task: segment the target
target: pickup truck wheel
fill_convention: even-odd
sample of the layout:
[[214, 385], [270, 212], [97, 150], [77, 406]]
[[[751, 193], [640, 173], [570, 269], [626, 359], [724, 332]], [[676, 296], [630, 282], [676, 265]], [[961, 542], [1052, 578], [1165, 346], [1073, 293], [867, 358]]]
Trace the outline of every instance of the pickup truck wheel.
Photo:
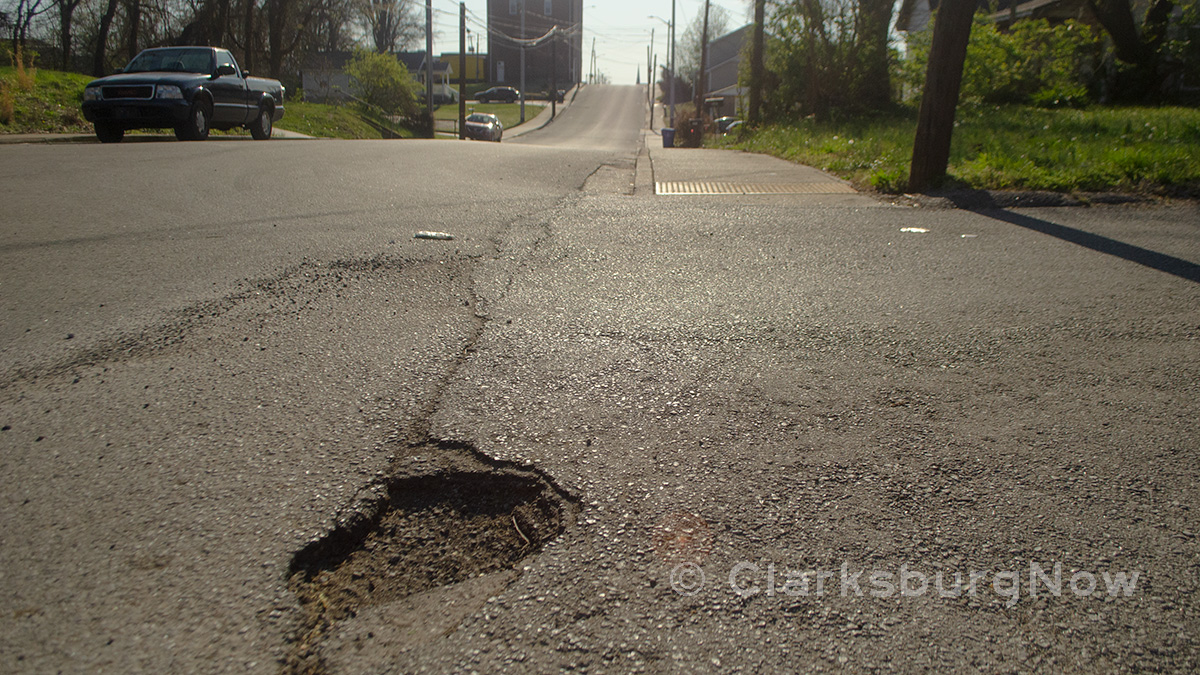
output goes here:
[[272, 134], [273, 124], [273, 110], [265, 107], [260, 109], [258, 116], [251, 125], [250, 129], [252, 137], [256, 140], [266, 140], [270, 138]]
[[101, 143], [118, 143], [122, 141], [125, 132], [123, 128], [106, 123], [95, 123], [95, 132], [98, 139]]
[[175, 128], [176, 137], [180, 140], [187, 141], [197, 141], [204, 140], [208, 137], [210, 128], [210, 120], [208, 108], [204, 101], [195, 101], [190, 108], [187, 122]]

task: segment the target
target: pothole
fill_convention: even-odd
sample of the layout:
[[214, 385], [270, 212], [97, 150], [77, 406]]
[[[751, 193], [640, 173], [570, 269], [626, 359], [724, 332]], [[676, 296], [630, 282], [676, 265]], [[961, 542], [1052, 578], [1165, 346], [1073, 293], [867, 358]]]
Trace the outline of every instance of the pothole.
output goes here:
[[287, 673], [325, 673], [322, 645], [333, 627], [368, 607], [394, 603], [410, 596], [515, 567], [565, 530], [572, 515], [572, 506], [548, 480], [533, 472], [511, 467], [466, 470], [456, 468], [389, 480], [351, 510], [330, 533], [296, 553], [289, 571], [289, 585], [302, 606], [302, 626], [283, 670]]

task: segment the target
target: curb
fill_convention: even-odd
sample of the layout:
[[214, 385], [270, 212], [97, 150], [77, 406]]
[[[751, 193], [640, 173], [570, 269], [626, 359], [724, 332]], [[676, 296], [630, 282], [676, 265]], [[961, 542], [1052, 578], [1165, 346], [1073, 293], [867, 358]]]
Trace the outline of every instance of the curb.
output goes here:
[[[99, 142], [95, 136], [90, 134], [76, 134], [47, 133], [43, 134], [22, 134], [0, 135], [0, 145], [37, 144], [90, 144]], [[127, 134], [122, 142], [138, 142], [168, 140], [175, 140], [174, 136], [169, 133], [156, 134], [150, 133]], [[318, 137], [310, 136], [281, 129], [273, 129], [272, 140], [325, 140]], [[229, 140], [253, 140], [246, 136], [211, 136], [208, 140], [212, 141]]]

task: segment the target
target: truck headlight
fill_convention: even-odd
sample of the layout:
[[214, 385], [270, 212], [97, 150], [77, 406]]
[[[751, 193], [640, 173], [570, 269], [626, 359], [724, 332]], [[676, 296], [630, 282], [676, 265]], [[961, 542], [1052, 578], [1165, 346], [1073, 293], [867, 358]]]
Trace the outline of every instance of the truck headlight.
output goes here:
[[156, 98], [174, 100], [182, 100], [184, 97], [180, 87], [173, 85], [158, 85], [156, 92]]
[[101, 88], [97, 86], [98, 87], [86, 87], [84, 93], [83, 101], [97, 101], [102, 100]]

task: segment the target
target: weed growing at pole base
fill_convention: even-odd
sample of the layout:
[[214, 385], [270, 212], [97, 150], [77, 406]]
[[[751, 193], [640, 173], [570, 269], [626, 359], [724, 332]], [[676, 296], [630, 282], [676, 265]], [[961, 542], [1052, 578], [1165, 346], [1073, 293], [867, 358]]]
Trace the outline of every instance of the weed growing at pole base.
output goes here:
[[15, 96], [8, 84], [0, 79], [0, 125], [8, 125], [12, 122], [14, 115]]
[[36, 84], [37, 69], [33, 66], [34, 58], [32, 55], [26, 60], [24, 56], [22, 47], [18, 45], [12, 59], [15, 75], [15, 81], [18, 88], [27, 93], [32, 93]]
[[[1153, 108], [1133, 107], [1052, 110], [1028, 106], [960, 107], [950, 157], [949, 179], [952, 185], [976, 189], [1013, 189], [1067, 192], [1115, 191], [1160, 194], [1195, 194], [1200, 192], [1200, 109], [1176, 107]], [[905, 111], [891, 116], [819, 122], [810, 118], [790, 125], [777, 125], [714, 141], [714, 145], [768, 154], [823, 169], [854, 182], [857, 186], [887, 193], [901, 193], [906, 185], [916, 125], [915, 111]]]

